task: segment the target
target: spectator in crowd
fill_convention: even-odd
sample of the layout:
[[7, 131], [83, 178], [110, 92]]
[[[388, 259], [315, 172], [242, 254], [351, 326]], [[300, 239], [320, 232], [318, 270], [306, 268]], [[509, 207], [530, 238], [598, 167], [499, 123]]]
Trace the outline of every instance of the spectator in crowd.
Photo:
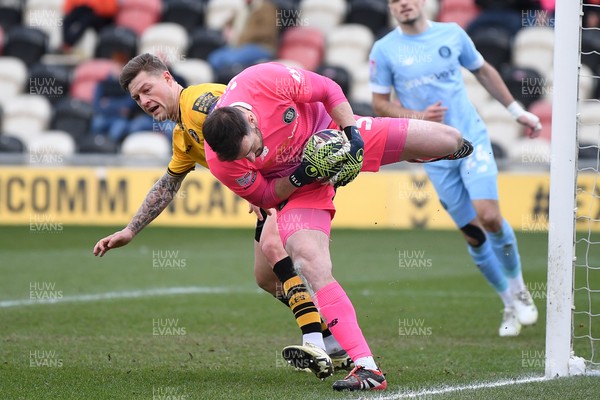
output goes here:
[[213, 51], [209, 56], [208, 60], [212, 67], [217, 70], [233, 65], [238, 65], [242, 67], [246, 67], [254, 64], [260, 61], [271, 60], [276, 52], [278, 36], [278, 28], [276, 22], [276, 13], [277, 9], [273, 3], [268, 0], [254, 0], [251, 5], [252, 9], [248, 17], [245, 25], [238, 38], [230, 36], [229, 42], [232, 44]]
[[98, 31], [112, 22], [118, 11], [118, 0], [65, 0], [63, 7], [64, 14], [63, 27], [63, 43], [66, 51], [75, 44], [83, 35], [86, 29], [91, 27]]

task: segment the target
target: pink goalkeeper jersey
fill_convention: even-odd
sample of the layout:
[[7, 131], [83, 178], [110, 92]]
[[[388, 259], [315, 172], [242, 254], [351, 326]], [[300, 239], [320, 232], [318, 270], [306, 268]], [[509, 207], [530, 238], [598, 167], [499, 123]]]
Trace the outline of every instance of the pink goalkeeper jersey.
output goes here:
[[[241, 106], [250, 110], [256, 115], [258, 128], [263, 134], [264, 152], [253, 163], [245, 159], [229, 162], [220, 161], [212, 149], [206, 143], [206, 159], [212, 174], [233, 191], [253, 204], [263, 207], [274, 206], [264, 203], [265, 191], [269, 190], [268, 180], [290, 175], [300, 162], [303, 148], [308, 139], [313, 133], [326, 128], [333, 122], [327, 111], [347, 100], [337, 85], [331, 86], [333, 82], [312, 72], [293, 68], [276, 63], [266, 63], [253, 66], [245, 70], [231, 80], [215, 107], [234, 106]], [[305, 198], [313, 207], [318, 204], [321, 209], [334, 209], [332, 199], [335, 193], [332, 186], [314, 183], [298, 189], [290, 198]]]

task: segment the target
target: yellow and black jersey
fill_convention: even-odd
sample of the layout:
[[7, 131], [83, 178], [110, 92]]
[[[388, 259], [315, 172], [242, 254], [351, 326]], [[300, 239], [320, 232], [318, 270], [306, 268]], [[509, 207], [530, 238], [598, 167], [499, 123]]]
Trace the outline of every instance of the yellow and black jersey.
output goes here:
[[173, 131], [172, 146], [173, 144], [173, 154], [168, 166], [168, 173], [174, 176], [185, 174], [194, 169], [196, 163], [200, 164], [207, 168], [202, 129], [203, 124], [209, 112], [214, 106], [225, 89], [225, 85], [219, 84], [208, 83], [191, 86], [184, 89], [181, 93], [179, 101], [180, 122], [176, 126]]

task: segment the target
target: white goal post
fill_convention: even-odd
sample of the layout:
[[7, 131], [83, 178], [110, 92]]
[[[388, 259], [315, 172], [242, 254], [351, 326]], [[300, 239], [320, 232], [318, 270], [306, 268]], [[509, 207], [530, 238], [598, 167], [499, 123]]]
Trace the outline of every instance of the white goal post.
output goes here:
[[555, 18], [554, 74], [552, 125], [548, 243], [548, 266], [545, 376], [549, 378], [560, 377], [582, 373], [586, 369], [583, 359], [576, 357], [572, 352], [574, 294], [575, 248], [576, 190], [578, 146], [577, 136], [578, 122], [578, 90], [580, 67], [580, 56], [582, 0], [557, 0]]

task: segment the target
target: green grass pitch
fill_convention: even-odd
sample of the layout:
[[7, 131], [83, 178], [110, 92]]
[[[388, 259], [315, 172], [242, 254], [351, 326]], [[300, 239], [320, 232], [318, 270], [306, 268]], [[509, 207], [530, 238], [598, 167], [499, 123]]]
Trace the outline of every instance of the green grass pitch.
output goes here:
[[[547, 234], [541, 233], [517, 233], [527, 281], [541, 313], [537, 326], [524, 328], [518, 338], [500, 338], [497, 333], [501, 315], [501, 303], [470, 260], [458, 231], [333, 230], [331, 245], [335, 274], [353, 301], [362, 329], [389, 383], [386, 393], [335, 393], [331, 388], [332, 381], [343, 377], [342, 372], [322, 382], [310, 374], [292, 371], [278, 355], [284, 346], [300, 342], [301, 336], [288, 308], [256, 288], [252, 271], [252, 230], [146, 228], [128, 247], [109, 252], [103, 259], [93, 257], [91, 250], [97, 240], [115, 229], [63, 226], [48, 231], [31, 231], [29, 227], [0, 227], [0, 399], [305, 399], [405, 398], [407, 392], [543, 375], [546, 297]], [[476, 388], [438, 395], [425, 391], [415, 399], [596, 399], [600, 390], [599, 377], [583, 377], [489, 388]], [[61, 302], [53, 304], [27, 304], [30, 299], [57, 297]], [[589, 263], [600, 264], [600, 255], [589, 254]], [[193, 293], [169, 294], [168, 290], [188, 290]], [[600, 310], [600, 299], [595, 298], [593, 307]]]

